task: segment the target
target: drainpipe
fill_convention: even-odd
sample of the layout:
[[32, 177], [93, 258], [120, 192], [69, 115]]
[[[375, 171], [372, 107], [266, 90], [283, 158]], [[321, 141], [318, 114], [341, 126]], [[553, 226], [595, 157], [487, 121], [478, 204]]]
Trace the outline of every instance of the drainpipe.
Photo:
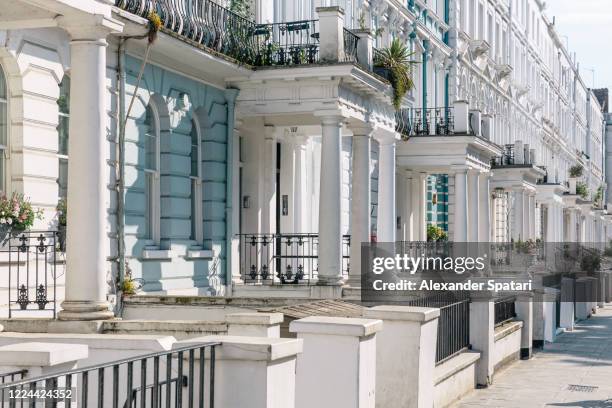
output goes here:
[[[122, 282], [125, 275], [125, 242], [124, 238], [125, 222], [124, 210], [125, 174], [125, 151], [124, 147], [125, 137], [125, 85], [126, 81], [125, 64], [125, 43], [128, 39], [123, 37], [119, 39], [117, 54], [118, 62], [117, 77], [118, 99], [119, 97], [118, 107], [117, 142], [115, 148], [117, 160], [115, 167], [116, 180], [117, 202], [117, 218], [116, 216], [117, 242], [118, 282]], [[117, 296], [117, 303], [116, 307], [119, 312], [122, 307], [121, 300], [121, 296]]]
[[226, 275], [226, 296], [230, 297], [232, 294], [232, 283], [233, 279], [232, 272], [232, 243], [234, 231], [233, 230], [233, 197], [234, 153], [233, 155], [234, 143], [235, 113], [235, 103], [239, 90], [235, 89], [226, 89], [225, 94], [227, 105], [227, 132], [226, 155], [226, 198], [225, 202], [226, 234], [226, 263], [225, 261], [226, 269], [225, 271]]

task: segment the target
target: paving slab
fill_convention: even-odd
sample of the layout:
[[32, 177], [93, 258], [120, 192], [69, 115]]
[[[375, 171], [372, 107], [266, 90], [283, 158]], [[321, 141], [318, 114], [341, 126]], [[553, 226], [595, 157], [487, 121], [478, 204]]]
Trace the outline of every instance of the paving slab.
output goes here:
[[494, 377], [494, 384], [485, 389], [477, 389], [456, 403], [453, 407], [473, 408], [477, 407], [498, 408], [576, 407], [585, 408], [612, 408], [612, 304], [607, 304], [589, 319], [578, 323], [573, 331], [561, 334], [555, 343], [546, 344], [544, 350], [537, 352], [532, 359], [517, 362]]

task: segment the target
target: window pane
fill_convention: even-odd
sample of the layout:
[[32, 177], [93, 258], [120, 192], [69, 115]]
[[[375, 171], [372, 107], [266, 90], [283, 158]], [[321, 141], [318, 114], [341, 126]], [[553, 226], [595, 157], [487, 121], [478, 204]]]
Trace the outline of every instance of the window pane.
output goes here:
[[6, 101], [0, 101], [0, 145], [5, 146], [7, 145], [8, 135], [8, 112], [7, 105]]
[[157, 135], [156, 122], [154, 117], [154, 113], [150, 105], [147, 110], [145, 121], [145, 169], [156, 170], [157, 168]]
[[63, 155], [68, 155], [68, 138], [69, 118], [68, 116], [60, 115], [59, 118], [59, 124], [57, 129], [58, 131], [58, 154]]
[[70, 83], [70, 79], [68, 75], [64, 75], [63, 79], [59, 86], [60, 90], [59, 97], [57, 102], [58, 104], [59, 112], [68, 115], [69, 113], [69, 105]]
[[154, 174], [146, 171], [145, 176], [145, 220], [144, 224], [145, 230], [145, 237], [152, 239], [152, 229], [151, 227], [152, 223], [153, 205], [152, 201], [153, 197], [154, 179]]
[[191, 237], [192, 241], [197, 239], [197, 224], [199, 221], [197, 218], [197, 207], [198, 203], [196, 201], [196, 188], [197, 190], [196, 182], [198, 181], [192, 179], [191, 182]]
[[195, 124], [192, 124], [191, 135], [191, 151], [190, 155], [191, 161], [191, 177], [199, 177], [198, 170], [199, 163], [198, 150], [198, 133]]
[[63, 198], [67, 198], [67, 192], [68, 184], [67, 186], [68, 178], [68, 160], [64, 158], [59, 158], [59, 168], [58, 181], [59, 197]]
[[0, 99], [6, 100], [8, 95], [7, 94], [6, 78], [5, 77], [4, 72], [1, 66], [0, 67]]

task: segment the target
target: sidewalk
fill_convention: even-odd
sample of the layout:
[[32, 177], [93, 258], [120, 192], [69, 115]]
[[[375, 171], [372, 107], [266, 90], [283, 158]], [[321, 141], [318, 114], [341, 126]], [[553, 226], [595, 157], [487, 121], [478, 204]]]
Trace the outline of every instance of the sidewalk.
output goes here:
[[589, 319], [578, 324], [573, 332], [564, 333], [557, 338], [557, 342], [546, 345], [545, 351], [539, 351], [531, 360], [518, 362], [495, 376], [493, 385], [485, 389], [476, 390], [458, 402], [454, 407], [514, 407], [518, 408], [551, 407], [612, 408], [612, 304], [608, 304]]

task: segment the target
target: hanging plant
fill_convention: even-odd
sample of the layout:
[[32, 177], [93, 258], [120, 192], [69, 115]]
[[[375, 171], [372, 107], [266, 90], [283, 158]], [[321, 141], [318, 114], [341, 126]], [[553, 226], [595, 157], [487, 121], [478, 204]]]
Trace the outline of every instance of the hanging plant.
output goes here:
[[36, 219], [42, 219], [42, 212], [40, 209], [34, 210], [30, 201], [20, 194], [15, 193], [9, 198], [5, 196], [0, 198], [0, 226], [16, 231], [23, 231], [32, 227]]
[[387, 79], [389, 80], [393, 89], [393, 95], [392, 102], [396, 110], [400, 110], [402, 101], [407, 92], [414, 88], [414, 83], [412, 79], [412, 66], [419, 62], [411, 60], [412, 54], [406, 46], [398, 39], [393, 39], [391, 45], [387, 48], [380, 49], [378, 54], [374, 62], [374, 66], [385, 71]]
[[160, 16], [156, 12], [152, 12], [148, 14], [149, 29], [148, 36], [148, 40], [150, 44], [154, 42], [157, 38], [157, 34], [162, 26], [162, 21]]

